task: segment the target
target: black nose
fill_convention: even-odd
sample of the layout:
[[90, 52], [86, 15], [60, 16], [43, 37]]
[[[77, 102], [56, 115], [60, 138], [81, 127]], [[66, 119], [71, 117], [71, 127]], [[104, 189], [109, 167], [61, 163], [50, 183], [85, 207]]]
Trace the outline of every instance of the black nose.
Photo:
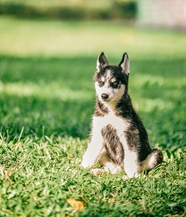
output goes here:
[[101, 93], [101, 97], [103, 100], [107, 100], [109, 97], [109, 95], [104, 93], [102, 95]]

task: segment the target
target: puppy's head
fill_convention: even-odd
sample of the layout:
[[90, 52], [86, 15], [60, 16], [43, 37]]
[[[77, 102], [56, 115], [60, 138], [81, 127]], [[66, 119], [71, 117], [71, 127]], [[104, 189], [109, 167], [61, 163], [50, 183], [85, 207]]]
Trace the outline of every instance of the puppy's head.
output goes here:
[[130, 71], [130, 66], [129, 59], [127, 53], [124, 53], [121, 61], [118, 65], [118, 66], [109, 64], [103, 52], [98, 56], [96, 68], [97, 70], [95, 74], [94, 79], [95, 84], [96, 94], [99, 100], [105, 103], [109, 103], [116, 104], [121, 97], [127, 93], [128, 87], [128, 78]]

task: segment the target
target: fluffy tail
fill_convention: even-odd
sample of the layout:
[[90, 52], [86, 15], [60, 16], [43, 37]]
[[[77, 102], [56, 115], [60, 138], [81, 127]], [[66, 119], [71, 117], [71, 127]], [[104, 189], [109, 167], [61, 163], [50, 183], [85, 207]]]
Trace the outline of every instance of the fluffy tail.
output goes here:
[[148, 156], [145, 161], [145, 167], [147, 171], [150, 171], [151, 170], [162, 163], [163, 159], [163, 153], [158, 149], [153, 149], [152, 151]]

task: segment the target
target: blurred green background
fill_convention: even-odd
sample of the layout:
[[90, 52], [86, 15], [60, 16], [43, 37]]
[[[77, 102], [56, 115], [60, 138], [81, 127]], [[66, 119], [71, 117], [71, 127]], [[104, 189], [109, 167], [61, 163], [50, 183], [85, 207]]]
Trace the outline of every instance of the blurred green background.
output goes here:
[[169, 29], [142, 28], [137, 25], [138, 13], [138, 1], [124, 1], [104, 0], [100, 1], [80, 0], [63, 1], [55, 0], [40, 1], [30, 0], [0, 0], [0, 129], [3, 136], [9, 139], [17, 139], [22, 131], [22, 137], [31, 136], [41, 137], [45, 135], [49, 136], [69, 136], [82, 138], [87, 138], [90, 130], [91, 116], [94, 110], [95, 98], [93, 79], [97, 57], [103, 50], [111, 64], [119, 64], [123, 52], [128, 52], [131, 61], [130, 92], [134, 106], [140, 115], [148, 131], [151, 143], [162, 147], [175, 149], [185, 146], [186, 118], [186, 102], [185, 98], [186, 84], [186, 35], [184, 31]]
[[115, 18], [124, 19], [122, 18], [128, 19], [132, 19], [135, 17], [136, 9], [136, 2], [129, 0], [103, 0], [101, 1], [97, 0], [91, 1], [93, 0], [62, 0], [64, 1], [58, 0], [39, 0], [41, 1], [33, 0], [1, 0], [0, 3], [1, 7], [0, 8], [0, 14], [10, 14], [17, 17], [28, 18], [34, 18], [32, 17], [38, 18], [61, 19], [67, 19], [65, 20], [74, 19], [78, 20], [83, 19], [117, 19]]

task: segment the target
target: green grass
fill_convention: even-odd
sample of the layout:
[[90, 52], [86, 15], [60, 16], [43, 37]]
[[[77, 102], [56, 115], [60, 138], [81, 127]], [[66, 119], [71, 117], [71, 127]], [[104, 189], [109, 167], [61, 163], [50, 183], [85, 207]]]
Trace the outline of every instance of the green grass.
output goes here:
[[[15, 20], [5, 17], [0, 17], [0, 131], [0, 216], [100, 216], [186, 216], [186, 210], [186, 161], [186, 132], [186, 102], [185, 98], [186, 84], [186, 71], [185, 52], [186, 40], [185, 33], [165, 31], [143, 30], [125, 26], [121, 23], [103, 22], [70, 22], [26, 20]], [[130, 91], [134, 106], [142, 119], [148, 131], [151, 146], [161, 148], [165, 156], [163, 165], [154, 170], [147, 176], [143, 176], [138, 179], [122, 180], [124, 173], [113, 176], [105, 174], [101, 177], [95, 177], [79, 166], [88, 141], [91, 118], [94, 109], [95, 99], [93, 82], [92, 78], [95, 70], [96, 57], [103, 50], [111, 63], [119, 63], [122, 53], [127, 51], [131, 60]], [[83, 203], [83, 208], [80, 212], [67, 202], [70, 197]]]

